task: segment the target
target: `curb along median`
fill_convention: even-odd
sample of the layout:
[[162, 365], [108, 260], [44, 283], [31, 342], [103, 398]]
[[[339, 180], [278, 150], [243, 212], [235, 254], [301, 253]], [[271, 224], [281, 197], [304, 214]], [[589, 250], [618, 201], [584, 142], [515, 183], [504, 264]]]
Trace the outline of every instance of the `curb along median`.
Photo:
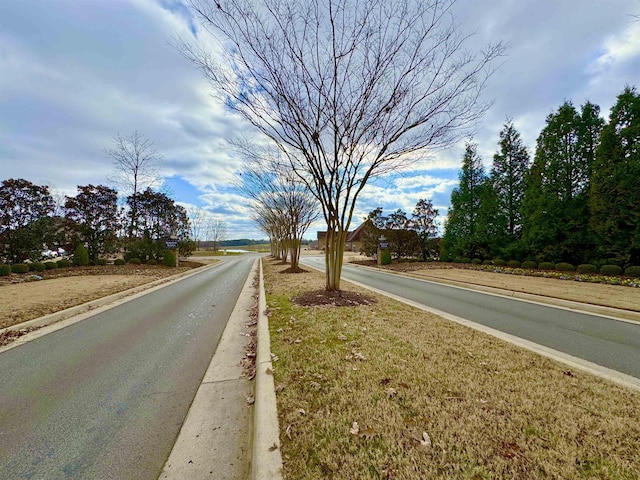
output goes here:
[[260, 259], [260, 268], [257, 337], [258, 341], [256, 363], [255, 406], [254, 413], [254, 435], [251, 480], [278, 480], [282, 478], [282, 458], [280, 450], [278, 415], [270, 347], [270, 336], [268, 322], [262, 263], [262, 259]]

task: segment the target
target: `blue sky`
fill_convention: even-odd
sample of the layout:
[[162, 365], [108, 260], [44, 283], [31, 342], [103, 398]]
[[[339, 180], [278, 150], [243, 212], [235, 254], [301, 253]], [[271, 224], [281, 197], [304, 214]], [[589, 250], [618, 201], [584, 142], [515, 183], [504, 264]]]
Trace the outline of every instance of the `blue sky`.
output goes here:
[[[175, 199], [189, 209], [201, 208], [210, 216], [227, 221], [229, 238], [264, 238], [251, 221], [249, 205], [233, 190], [233, 175], [241, 163], [225, 146], [225, 139], [251, 129], [211, 97], [209, 84], [170, 44], [176, 36], [189, 37], [197, 32], [200, 43], [213, 45], [194, 20], [184, 2], [177, 0], [0, 0], [0, 179], [23, 177], [36, 183], [47, 184], [59, 195], [75, 195], [76, 185], [107, 183], [113, 167], [104, 152], [114, 135], [141, 131], [162, 155], [161, 173]], [[500, 0], [459, 0], [455, 9], [464, 30], [476, 32], [474, 46], [501, 39], [509, 45], [508, 54], [487, 88], [486, 99], [495, 101], [477, 128], [474, 138], [487, 168], [496, 150], [500, 128], [508, 116], [512, 117], [531, 153], [546, 116], [568, 99], [578, 106], [589, 100], [601, 106], [604, 117], [625, 85], [640, 85], [640, 23], [632, 15], [640, 14], [640, 0]], [[437, 154], [402, 175], [374, 181], [366, 187], [357, 206], [356, 220], [380, 205], [388, 212], [400, 208], [410, 213], [419, 198], [430, 198], [444, 218], [457, 177], [463, 151], [462, 143]], [[306, 236], [310, 238], [323, 226], [319, 221]]]

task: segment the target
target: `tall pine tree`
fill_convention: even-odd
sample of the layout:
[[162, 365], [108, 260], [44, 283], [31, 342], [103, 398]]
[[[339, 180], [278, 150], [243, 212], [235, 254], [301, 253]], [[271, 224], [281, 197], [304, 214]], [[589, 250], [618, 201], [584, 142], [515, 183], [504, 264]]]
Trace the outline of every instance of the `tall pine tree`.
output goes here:
[[590, 210], [591, 214], [591, 227], [596, 234], [599, 258], [624, 265], [640, 265], [640, 95], [635, 88], [627, 87], [618, 97], [616, 104], [612, 107], [609, 122], [602, 131], [601, 142], [597, 150], [591, 186]]
[[530, 157], [519, 133], [514, 126], [512, 119], [508, 119], [500, 133], [499, 150], [493, 157], [493, 165], [490, 173], [492, 188], [495, 193], [495, 223], [498, 228], [495, 240], [494, 250], [499, 250], [502, 255], [511, 258], [519, 256], [515, 253], [522, 235], [522, 202], [525, 190], [525, 180], [530, 164]]
[[477, 153], [477, 144], [467, 143], [461, 171], [459, 175], [459, 185], [453, 191], [451, 197], [451, 204], [443, 238], [443, 258], [450, 259], [457, 257], [469, 257], [488, 256], [486, 233], [480, 230], [481, 212], [482, 199], [487, 179], [481, 159]]

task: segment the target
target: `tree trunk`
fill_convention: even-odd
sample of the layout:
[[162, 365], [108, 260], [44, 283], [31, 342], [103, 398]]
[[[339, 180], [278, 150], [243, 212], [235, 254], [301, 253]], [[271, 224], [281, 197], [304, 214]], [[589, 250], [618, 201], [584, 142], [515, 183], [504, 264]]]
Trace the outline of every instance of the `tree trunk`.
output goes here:
[[344, 252], [346, 243], [347, 232], [342, 231], [339, 227], [336, 230], [332, 229], [327, 230], [325, 254], [326, 283], [325, 288], [326, 291], [339, 291]]

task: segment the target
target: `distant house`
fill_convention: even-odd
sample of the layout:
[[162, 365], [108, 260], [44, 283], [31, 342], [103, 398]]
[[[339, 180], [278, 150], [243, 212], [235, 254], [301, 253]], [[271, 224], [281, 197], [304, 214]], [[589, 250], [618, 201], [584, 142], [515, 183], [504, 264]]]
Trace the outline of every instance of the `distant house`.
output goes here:
[[[364, 223], [352, 231], [348, 232], [345, 247], [345, 251], [359, 252], [362, 244], [363, 238], [363, 228], [365, 224]], [[326, 246], [326, 231], [317, 231], [317, 249], [325, 251]]]

